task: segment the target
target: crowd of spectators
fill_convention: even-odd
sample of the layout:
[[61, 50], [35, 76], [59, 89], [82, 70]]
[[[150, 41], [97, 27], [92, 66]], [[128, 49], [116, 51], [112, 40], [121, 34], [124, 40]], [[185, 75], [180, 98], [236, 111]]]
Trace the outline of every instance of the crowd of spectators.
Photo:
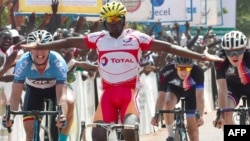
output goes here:
[[[14, 14], [16, 5], [18, 1], [14, 0], [12, 1], [7, 1], [3, 2], [0, 6], [0, 16], [3, 13], [5, 8], [9, 7], [8, 15], [11, 22], [9, 25], [2, 25], [0, 32], [0, 47], [4, 54], [6, 50], [12, 46], [17, 46], [25, 41], [26, 35], [31, 32], [40, 29], [45, 29], [50, 32], [54, 35], [54, 40], [65, 38], [73, 36], [83, 36], [89, 33], [104, 29], [101, 18], [94, 21], [86, 21], [87, 18], [83, 16], [71, 17], [62, 15], [57, 13], [59, 1], [52, 1], [51, 7], [52, 13], [44, 13], [44, 15], [36, 15], [36, 13], [32, 13], [28, 16], [23, 16], [23, 23], [18, 23]], [[190, 31], [190, 25], [188, 21], [183, 25], [178, 24], [180, 23], [169, 23], [169, 25], [162, 25], [161, 20], [157, 20], [156, 22], [149, 25], [133, 22], [128, 22], [126, 27], [138, 30], [139, 26], [144, 28], [139, 28], [145, 33], [155, 38], [185, 47], [197, 52], [202, 53], [207, 47], [209, 53], [214, 54], [220, 49], [220, 41], [217, 37], [211, 26], [207, 28], [206, 34], [202, 36], [203, 27], [197, 27], [196, 35], [192, 35]], [[149, 74], [151, 71], [158, 72], [167, 63], [173, 61], [173, 55], [169, 53], [161, 52], [144, 52], [141, 61], [141, 67], [142, 65], [141, 73]], [[61, 50], [59, 51], [65, 59], [67, 63], [73, 58], [78, 61], [84, 61], [91, 64], [96, 64], [96, 55], [95, 51], [87, 50], [89, 51], [82, 51], [75, 49], [68, 50]], [[196, 61], [205, 71], [212, 66], [212, 62], [202, 61]], [[89, 70], [83, 73], [83, 80], [98, 73]], [[185, 31], [180, 31], [180, 25], [185, 27]], [[2, 65], [5, 60], [0, 58], [0, 62]], [[76, 70], [75, 66], [71, 71]], [[22, 25], [18, 28], [17, 25]], [[8, 63], [13, 65], [15, 63]], [[8, 58], [11, 54], [7, 55]]]

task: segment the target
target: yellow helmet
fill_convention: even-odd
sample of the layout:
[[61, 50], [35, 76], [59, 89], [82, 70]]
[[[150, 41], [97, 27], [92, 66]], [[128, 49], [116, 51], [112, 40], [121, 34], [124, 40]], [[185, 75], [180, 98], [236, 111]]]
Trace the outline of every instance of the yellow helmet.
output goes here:
[[117, 2], [113, 1], [113, 2], [106, 3], [106, 4], [102, 6], [100, 14], [101, 14], [101, 18], [103, 18], [115, 16], [120, 16], [125, 17], [126, 13], [126, 8], [121, 2]]

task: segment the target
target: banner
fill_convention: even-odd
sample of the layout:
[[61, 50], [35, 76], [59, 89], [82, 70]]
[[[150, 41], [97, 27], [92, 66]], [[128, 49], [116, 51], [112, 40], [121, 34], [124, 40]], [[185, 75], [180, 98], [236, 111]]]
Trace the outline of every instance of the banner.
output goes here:
[[202, 5], [202, 23], [206, 23], [206, 25], [218, 25], [218, 0], [203, 0]]
[[[100, 13], [100, 9], [103, 3], [103, 1], [101, 0], [59, 0], [58, 13], [75, 14], [98, 14]], [[41, 13], [52, 13], [51, 7], [52, 1], [50, 0], [20, 0], [19, 12], [23, 13], [27, 12], [28, 13], [32, 12]]]
[[[156, 21], [159, 19], [161, 19], [162, 22], [172, 22], [187, 21], [191, 20], [189, 15], [186, 10], [187, 5], [187, 1], [192, 1], [190, 0], [155, 0], [151, 0], [153, 7], [154, 5], [153, 14], [153, 20]], [[191, 7], [190, 5], [189, 7]]]
[[190, 25], [204, 24], [206, 23], [202, 23], [201, 16], [202, 18], [202, 1], [200, 0], [194, 0], [190, 1], [187, 1], [186, 5], [187, 7], [187, 13], [189, 13], [188, 16], [190, 20], [191, 18]]

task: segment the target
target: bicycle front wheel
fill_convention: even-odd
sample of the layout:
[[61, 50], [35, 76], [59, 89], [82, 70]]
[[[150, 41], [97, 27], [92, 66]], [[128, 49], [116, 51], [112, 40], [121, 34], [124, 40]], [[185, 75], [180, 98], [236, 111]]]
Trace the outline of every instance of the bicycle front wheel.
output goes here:
[[184, 129], [178, 128], [175, 129], [175, 134], [174, 141], [188, 141], [187, 136], [187, 135]]
[[246, 114], [245, 113], [241, 113], [240, 118], [240, 125], [246, 125]]

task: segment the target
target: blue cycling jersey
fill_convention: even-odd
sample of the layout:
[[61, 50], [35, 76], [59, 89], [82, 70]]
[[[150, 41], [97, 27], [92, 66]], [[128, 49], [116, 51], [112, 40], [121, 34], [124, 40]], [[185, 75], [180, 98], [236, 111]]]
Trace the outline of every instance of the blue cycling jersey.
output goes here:
[[25, 83], [36, 88], [40, 88], [44, 89], [45, 88], [49, 88], [54, 86], [57, 84], [62, 84], [67, 83], [67, 66], [65, 61], [62, 56], [58, 53], [54, 51], [50, 51], [49, 57], [47, 63], [46, 69], [45, 69], [43, 74], [40, 74], [33, 62], [31, 58], [31, 53], [27, 52], [24, 54], [22, 56], [18, 61], [15, 66], [14, 81], [16, 83]]

